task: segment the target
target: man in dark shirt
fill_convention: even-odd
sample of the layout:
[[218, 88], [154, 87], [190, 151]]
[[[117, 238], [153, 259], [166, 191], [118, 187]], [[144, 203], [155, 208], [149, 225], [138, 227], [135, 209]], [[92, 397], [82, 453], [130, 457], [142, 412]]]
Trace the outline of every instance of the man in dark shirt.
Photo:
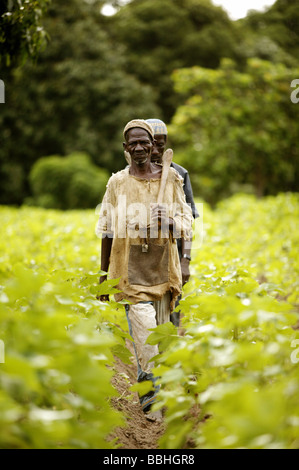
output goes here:
[[[159, 119], [148, 119], [147, 122], [153, 127], [155, 141], [151, 157], [151, 161], [155, 163], [162, 163], [162, 159], [165, 149], [167, 141], [167, 128], [164, 122]], [[188, 281], [190, 276], [189, 265], [191, 258], [191, 240], [188, 242], [182, 239], [178, 239], [177, 242], [178, 250], [181, 264], [182, 280], [183, 285]], [[186, 198], [186, 202], [190, 205], [194, 219], [200, 216], [199, 215], [193, 198], [193, 193], [190, 179], [188, 171], [183, 167], [173, 162], [170, 164], [180, 175], [183, 179], [183, 188]], [[171, 315], [171, 320], [175, 326], [179, 326], [179, 322], [180, 312], [173, 312]]]

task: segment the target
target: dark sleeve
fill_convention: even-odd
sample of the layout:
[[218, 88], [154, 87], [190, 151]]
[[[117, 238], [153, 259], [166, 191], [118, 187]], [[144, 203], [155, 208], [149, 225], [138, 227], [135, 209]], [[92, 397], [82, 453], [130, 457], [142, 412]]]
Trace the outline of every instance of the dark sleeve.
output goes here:
[[200, 216], [198, 212], [193, 198], [193, 193], [189, 174], [186, 170], [186, 172], [184, 176], [184, 187], [183, 187], [185, 194], [186, 198], [186, 202], [191, 205], [192, 213], [194, 219]]
[[186, 198], [186, 202], [191, 205], [190, 206], [192, 210], [192, 214], [194, 219], [200, 216], [198, 212], [194, 201], [192, 188], [190, 179], [188, 171], [183, 167], [179, 165], [172, 161], [171, 165], [180, 175], [183, 179], [184, 183], [183, 188]]

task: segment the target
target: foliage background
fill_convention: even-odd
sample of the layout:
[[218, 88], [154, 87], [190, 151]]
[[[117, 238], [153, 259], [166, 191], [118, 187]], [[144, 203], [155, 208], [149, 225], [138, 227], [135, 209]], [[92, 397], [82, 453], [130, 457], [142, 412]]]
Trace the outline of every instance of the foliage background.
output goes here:
[[122, 129], [127, 121], [138, 116], [142, 118], [160, 117], [169, 125], [170, 134], [169, 143], [174, 149], [176, 161], [190, 169], [195, 195], [213, 203], [241, 189], [261, 195], [276, 194], [280, 191], [295, 191], [298, 178], [298, 149], [296, 138], [299, 107], [291, 101], [291, 81], [299, 77], [296, 59], [298, 54], [299, 6], [291, 0], [279, 0], [264, 13], [251, 12], [244, 20], [231, 21], [223, 10], [207, 0], [165, 0], [162, 7], [158, 0], [133, 0], [127, 3], [113, 2], [118, 12], [109, 18], [101, 13], [104, 0], [33, 1], [8, 1], [1, 6], [1, 79], [5, 81], [6, 103], [1, 105], [0, 128], [3, 137], [0, 152], [0, 203], [19, 205], [33, 196], [34, 189], [30, 181], [30, 171], [39, 159], [55, 155], [63, 158], [75, 152], [86, 153], [94, 164], [110, 172], [120, 170], [125, 164], [122, 152]]
[[[191, 266], [192, 278], [185, 288], [180, 307], [183, 317], [184, 336], [170, 323], [156, 327], [148, 341], [159, 343], [161, 352], [157, 359], [155, 372], [162, 385], [157, 406], [166, 407], [165, 431], [158, 445], [160, 449], [243, 448], [298, 448], [299, 412], [299, 363], [298, 308], [299, 292], [298, 231], [299, 199], [293, 193], [257, 200], [253, 195], [237, 195], [224, 201], [213, 211], [205, 202], [203, 213], [204, 244], [194, 246]], [[0, 448], [38, 448], [113, 449], [122, 443], [108, 438], [117, 426], [133, 426], [130, 417], [112, 406], [112, 400], [119, 397], [111, 383], [115, 370], [115, 357], [130, 365], [131, 354], [126, 347], [129, 336], [123, 305], [112, 302], [108, 304], [97, 300], [96, 295], [101, 292], [114, 293], [115, 280], [98, 286], [99, 242], [94, 233], [97, 216], [93, 210], [63, 211], [30, 207], [15, 208], [0, 207], [2, 226], [0, 241], [1, 264], [0, 273], [0, 338], [4, 345], [4, 359], [0, 366]], [[134, 400], [128, 392], [126, 400]]]
[[98, 285], [100, 258], [99, 243], [94, 234], [96, 215], [93, 209], [99, 203], [109, 174], [124, 167], [122, 128], [130, 118], [163, 118], [169, 127], [169, 144], [174, 150], [175, 160], [189, 169], [195, 195], [204, 203], [204, 246], [192, 253], [192, 280], [186, 285], [181, 306], [185, 334], [181, 336], [171, 323], [156, 329], [149, 340], [162, 346], [156, 361], [156, 373], [163, 385], [158, 406], [166, 406], [166, 430], [159, 444], [160, 448], [298, 448], [299, 411], [298, 336], [298, 104], [290, 99], [292, 80], [299, 78], [298, 58], [299, 5], [292, 0], [278, 0], [264, 13], [251, 12], [244, 20], [231, 21], [223, 10], [207, 0], [164, 0], [134, 0], [125, 5], [115, 0], [116, 14], [108, 18], [101, 13], [104, 0], [45, 1], [8, 0], [1, 3], [0, 22], [1, 79], [5, 84], [5, 104], [1, 104], [0, 193], [0, 338], [5, 348], [5, 363], [1, 363], [0, 388], [0, 448], [115, 448], [118, 444], [107, 437], [118, 426], [125, 424], [125, 416], [110, 405], [117, 392], [111, 384], [116, 357], [129, 362], [128, 335], [122, 304], [103, 304], [95, 298], [99, 292], [113, 294], [116, 281]]

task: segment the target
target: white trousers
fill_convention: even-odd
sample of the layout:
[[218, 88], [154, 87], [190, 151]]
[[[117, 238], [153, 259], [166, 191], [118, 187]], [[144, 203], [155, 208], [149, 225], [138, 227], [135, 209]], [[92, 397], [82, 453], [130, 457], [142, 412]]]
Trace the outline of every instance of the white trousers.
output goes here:
[[129, 305], [127, 312], [128, 321], [131, 335], [133, 339], [138, 367], [145, 373], [150, 373], [154, 363], [150, 360], [159, 353], [158, 345], [154, 345], [146, 344], [146, 340], [151, 333], [150, 329], [155, 328], [156, 326], [170, 321], [170, 293], [166, 293], [160, 301], [148, 302], [143, 302], [133, 305]]

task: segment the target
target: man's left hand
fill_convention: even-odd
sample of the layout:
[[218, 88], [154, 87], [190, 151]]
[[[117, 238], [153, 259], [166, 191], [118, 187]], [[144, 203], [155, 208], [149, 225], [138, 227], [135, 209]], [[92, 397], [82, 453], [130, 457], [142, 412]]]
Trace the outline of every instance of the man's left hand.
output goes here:
[[190, 275], [189, 264], [189, 260], [186, 258], [181, 258], [181, 263], [182, 281], [183, 285], [184, 285], [189, 281]]

